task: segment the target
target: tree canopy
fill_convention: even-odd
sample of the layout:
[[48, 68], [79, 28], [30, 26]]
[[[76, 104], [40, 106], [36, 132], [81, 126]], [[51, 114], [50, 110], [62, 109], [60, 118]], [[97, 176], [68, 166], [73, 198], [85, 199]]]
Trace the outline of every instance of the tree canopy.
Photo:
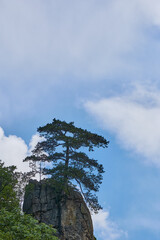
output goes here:
[[14, 171], [15, 171], [16, 167], [14, 166], [5, 167], [3, 162], [1, 160], [0, 163], [0, 209], [2, 208], [6, 208], [6, 209], [11, 210], [15, 207], [18, 207], [19, 203], [16, 193], [16, 192], [14, 189], [18, 181], [16, 175]]
[[14, 208], [12, 211], [8, 211], [4, 208], [0, 210], [0, 239], [3, 240], [23, 240], [21, 239], [28, 240], [58, 240], [58, 239], [55, 235], [55, 229], [48, 225], [43, 223], [38, 223], [38, 221], [31, 216], [26, 214], [22, 214], [18, 208]]
[[20, 240], [22, 239], [27, 240], [59, 240], [55, 235], [55, 231], [52, 227], [47, 225], [43, 223], [39, 224], [37, 220], [36, 220], [31, 216], [22, 213], [19, 206], [20, 206], [19, 192], [18, 192], [19, 178], [22, 174], [15, 172], [16, 168], [15, 166], [4, 167], [4, 162], [0, 161], [0, 239], [3, 240], [15, 240], [13, 239]]
[[67, 123], [65, 121], [61, 121], [54, 118], [52, 122], [43, 126], [38, 128], [38, 131], [42, 139], [36, 146], [34, 150], [32, 151], [32, 155], [26, 158], [24, 161], [40, 162], [40, 167], [42, 163], [50, 163], [47, 168], [47, 164], [43, 167], [42, 171], [44, 175], [50, 176], [50, 179], [66, 192], [70, 189], [68, 188], [75, 186], [75, 183], [78, 184], [81, 191], [84, 197], [90, 208], [96, 212], [101, 208], [98, 202], [97, 196], [95, 194], [99, 189], [99, 187], [102, 181], [102, 175], [104, 171], [102, 164], [99, 164], [97, 160], [91, 158], [87, 155], [86, 150], [90, 151], [94, 151], [95, 148], [107, 148], [109, 142], [105, 138], [101, 136], [81, 128], [75, 127], [73, 122]]

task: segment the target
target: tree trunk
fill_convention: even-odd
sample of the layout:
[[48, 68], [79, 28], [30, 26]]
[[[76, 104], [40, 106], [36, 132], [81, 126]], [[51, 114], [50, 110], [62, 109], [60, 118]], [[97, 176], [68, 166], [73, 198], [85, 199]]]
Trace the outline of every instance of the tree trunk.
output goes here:
[[65, 168], [64, 182], [64, 186], [67, 187], [68, 183], [68, 175], [67, 171], [68, 173], [69, 159], [69, 146], [67, 146], [66, 149], [66, 155]]

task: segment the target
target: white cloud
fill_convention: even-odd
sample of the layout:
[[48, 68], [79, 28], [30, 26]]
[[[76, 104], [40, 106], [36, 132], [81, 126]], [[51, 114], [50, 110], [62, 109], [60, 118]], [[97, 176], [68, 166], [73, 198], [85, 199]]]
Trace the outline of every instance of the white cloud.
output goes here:
[[29, 166], [28, 162], [23, 162], [23, 160], [30, 152], [39, 140], [39, 136], [37, 134], [33, 135], [31, 141], [29, 145], [30, 147], [27, 146], [23, 139], [14, 135], [5, 136], [3, 129], [0, 126], [0, 159], [4, 162], [6, 166], [14, 165], [16, 166], [18, 171], [21, 171], [26, 172], [31, 170], [29, 167]]
[[63, 0], [59, 1], [53, 0], [45, 1], [39, 0], [14, 0], [14, 2], [10, 0], [2, 0], [0, 4], [0, 40], [1, 60], [0, 64], [3, 69], [10, 67], [23, 69], [24, 66], [27, 71], [49, 71], [60, 74], [74, 74], [78, 76], [91, 76], [92, 78], [101, 77], [112, 74], [116, 72], [120, 72], [128, 67], [131, 71], [131, 68], [125, 60], [124, 56], [129, 53], [133, 53], [141, 41], [142, 37], [141, 25], [146, 21], [150, 24], [155, 24], [159, 23], [159, 2], [155, 0], [151, 3], [149, 1], [137, 0], [129, 1], [125, 0], [101, 1], [101, 3], [91, 0], [87, 1], [83, 0], [79, 1], [68, 0], [68, 1]]
[[159, 91], [152, 89], [143, 88], [142, 86], [137, 87], [137, 89], [123, 96], [106, 98], [96, 101], [88, 101], [85, 105], [86, 110], [94, 116], [102, 124], [104, 128], [113, 132], [117, 136], [119, 143], [128, 149], [130, 149], [140, 154], [146, 158], [146, 162], [154, 164], [157, 166], [160, 166], [160, 126], [159, 128], [160, 120], [160, 95]]
[[40, 136], [37, 132], [35, 135], [33, 135], [29, 144], [29, 153], [31, 153], [33, 149], [34, 149], [38, 142], [42, 141], [44, 139], [41, 137]]
[[159, 0], [153, 0], [152, 2], [149, 0], [135, 0], [136, 5], [139, 6], [140, 6], [141, 11], [144, 17], [145, 15], [146, 17], [151, 24], [156, 25], [160, 25], [160, 17], [159, 13], [160, 9], [160, 4]]
[[17, 169], [20, 171], [27, 171], [28, 169], [28, 163], [24, 163], [22, 162], [25, 157], [26, 157], [28, 149], [26, 144], [25, 144], [24, 140], [19, 137], [15, 136], [16, 135], [5, 136], [2, 128], [0, 128], [0, 159], [4, 162], [6, 166], [13, 165], [17, 166]]
[[99, 240], [99, 238], [103, 240], [113, 240], [120, 239], [122, 236], [124, 240], [125, 239], [127, 238], [127, 233], [122, 230], [118, 227], [116, 223], [115, 223], [109, 219], [109, 213], [108, 211], [100, 210], [98, 214], [92, 214], [92, 218], [95, 232], [96, 234], [96, 236]]
[[[103, 74], [110, 69], [110, 60], [118, 56], [120, 52], [124, 51], [130, 47], [132, 37], [135, 38], [127, 22], [130, 22], [130, 14], [124, 12], [122, 13], [115, 4], [102, 3], [102, 5], [97, 6], [96, 2], [92, 1], [48, 1], [48, 3], [41, 1], [23, 1], [15, 0], [14, 3], [11, 1], [2, 1], [0, 10], [1, 46], [3, 57], [2, 66], [8, 64], [12, 67], [22, 66], [27, 63], [32, 68], [40, 70], [41, 67], [58, 73], [73, 72], [80, 74], [82, 70], [90, 74]], [[113, 22], [117, 14], [121, 16], [120, 21]], [[120, 34], [119, 26], [124, 24], [123, 34]], [[112, 50], [108, 43], [112, 44]], [[116, 35], [120, 36], [117, 41]]]
[[[159, 65], [158, 66], [160, 52], [159, 43], [152, 40], [151, 32], [148, 33], [146, 29], [159, 24], [159, 0], [153, 0], [152, 3], [148, 0], [132, 0], [134, 1], [123, 0], [101, 1], [101, 3], [94, 0], [85, 1], [71, 0], [50, 0], [46, 1], [40, 0], [0, 0], [0, 50], [1, 54], [0, 63], [0, 117], [1, 121], [8, 118], [22, 114], [34, 114], [34, 107], [39, 101], [39, 95], [48, 96], [47, 93], [53, 87], [53, 83], [63, 82], [62, 89], [65, 85], [63, 81], [67, 81], [67, 86], [73, 89], [73, 81], [85, 81], [86, 86], [90, 80], [102, 80], [102, 87], [109, 89], [108, 82], [117, 82], [117, 84], [121, 84], [125, 77], [130, 84], [136, 74], [137, 79], [143, 79], [145, 74], [157, 78], [160, 76]], [[151, 59], [155, 61], [156, 65], [149, 68]], [[57, 93], [54, 87], [54, 97]]]

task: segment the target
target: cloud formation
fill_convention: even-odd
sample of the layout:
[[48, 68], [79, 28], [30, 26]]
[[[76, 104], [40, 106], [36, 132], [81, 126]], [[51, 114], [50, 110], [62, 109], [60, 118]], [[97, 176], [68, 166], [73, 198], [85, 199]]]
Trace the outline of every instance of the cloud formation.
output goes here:
[[2, 56], [0, 62], [2, 70], [9, 67], [13, 70], [17, 68], [21, 70], [25, 68], [26, 72], [44, 71], [51, 72], [55, 74], [69, 74], [86, 77], [97, 78], [105, 77], [109, 75], [115, 75], [115, 71], [119, 74], [127, 68], [131, 72], [132, 67], [128, 65], [128, 57], [126, 62], [126, 55], [135, 53], [135, 48], [142, 47], [144, 43], [144, 37], [147, 42], [147, 37], [141, 29], [151, 25], [160, 25], [159, 11], [160, 5], [157, 0], [153, 0], [151, 5], [150, 1], [138, 0], [133, 0], [131, 3], [126, 0], [101, 1], [101, 4], [91, 0], [73, 1], [74, 0], [64, 1], [49, 0], [48, 2], [33, 0], [15, 0], [14, 3], [9, 0], [2, 0], [0, 4], [0, 27], [1, 31], [0, 38], [1, 46], [0, 48]]
[[4, 162], [6, 166], [15, 165], [19, 171], [25, 171], [29, 170], [28, 163], [23, 163], [23, 159], [27, 156], [28, 150], [28, 148], [23, 139], [14, 135], [5, 136], [3, 129], [0, 126], [0, 159]]
[[[134, 81], [135, 77], [140, 81], [149, 76], [153, 79], [160, 77], [159, 65], [158, 65], [160, 53], [159, 40], [156, 36], [158, 31], [155, 31], [160, 24], [159, 11], [160, 5], [158, 0], [153, 0], [151, 4], [149, 0], [137, 0], [129, 1], [125, 0], [101, 1], [101, 3], [91, 0], [87, 0], [76, 1], [70, 0], [66, 1], [48, 0], [47, 2], [42, 0], [14, 0], [14, 2], [9, 0], [2, 0], [0, 3], [0, 50], [1, 54], [0, 63], [0, 120], [2, 120], [23, 114], [34, 114], [34, 109], [39, 104], [39, 100], [44, 97], [47, 105], [49, 105], [48, 95], [51, 95], [50, 89], [53, 89], [55, 98], [58, 98], [58, 92], [55, 86], [59, 84], [64, 89], [67, 82], [67, 87], [79, 89], [79, 83], [85, 82], [86, 88], [91, 86], [90, 81], [101, 81], [101, 89], [109, 89], [109, 84], [113, 82], [120, 86], [124, 80], [127, 84]], [[151, 61], [155, 63], [151, 67]], [[98, 93], [92, 88], [92, 92]]]
[[33, 135], [30, 141], [29, 146], [29, 153], [31, 153], [34, 149], [38, 142], [42, 141], [43, 140], [45, 139], [43, 137], [39, 137], [41, 136], [37, 133]]
[[[119, 11], [117, 4], [102, 3], [99, 7], [94, 1], [70, 1], [48, 1], [48, 3], [41, 1], [23, 1], [15, 0], [14, 4], [10, 1], [2, 1], [0, 10], [1, 44], [1, 50], [4, 57], [0, 65], [4, 67], [9, 64], [11, 68], [23, 67], [27, 64], [33, 70], [39, 70], [42, 68], [48, 71], [53, 71], [59, 73], [71, 72], [73, 74], [84, 72], [88, 75], [102, 75], [109, 71], [110, 67], [110, 60], [113, 59], [116, 65], [116, 59], [121, 52], [126, 51], [130, 48], [133, 35], [129, 24], [130, 20], [130, 15]], [[119, 22], [113, 22], [115, 15], [121, 15]], [[120, 25], [124, 25], [123, 34], [118, 33], [119, 29]], [[116, 38], [117, 33], [120, 39]], [[112, 51], [110, 45], [112, 42]]]
[[127, 233], [122, 230], [118, 227], [116, 223], [115, 223], [109, 219], [109, 213], [108, 211], [100, 210], [98, 214], [93, 214], [92, 217], [93, 221], [94, 229], [96, 233], [96, 237], [99, 239], [106, 240], [106, 239], [111, 240], [117, 240], [122, 238], [125, 239], [127, 238]]
[[37, 134], [33, 135], [29, 144], [29, 147], [28, 147], [23, 139], [14, 135], [5, 136], [4, 131], [0, 126], [0, 160], [2, 160], [5, 164], [7, 166], [14, 165], [16, 166], [18, 171], [26, 172], [31, 170], [28, 163], [24, 162], [23, 161], [27, 155], [29, 155], [36, 145], [40, 139], [39, 135]]
[[149, 88], [145, 88], [141, 86], [137, 86], [137, 88], [131, 92], [122, 96], [106, 98], [96, 101], [88, 101], [85, 105], [86, 110], [94, 116], [100, 123], [105, 129], [109, 130], [115, 134], [121, 145], [130, 150], [132, 150], [146, 158], [146, 162], [153, 164], [160, 167], [160, 130], [159, 126], [160, 120], [160, 94], [157, 90]]

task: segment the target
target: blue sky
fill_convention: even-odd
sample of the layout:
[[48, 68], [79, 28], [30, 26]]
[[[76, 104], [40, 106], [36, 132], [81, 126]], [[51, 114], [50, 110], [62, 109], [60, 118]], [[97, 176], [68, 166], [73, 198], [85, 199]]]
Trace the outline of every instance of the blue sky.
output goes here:
[[38, 0], [0, 0], [0, 158], [8, 165], [15, 164], [19, 170], [25, 170], [29, 167], [21, 162], [34, 146], [38, 138], [36, 128], [52, 121], [54, 117], [61, 120], [74, 121], [76, 126], [84, 128], [104, 136], [110, 141], [109, 148], [105, 150], [98, 149], [94, 155], [105, 167], [104, 181], [98, 194], [99, 200], [104, 209], [97, 216], [93, 215], [96, 236], [98, 240], [143, 240], [160, 240], [160, 191], [159, 187], [160, 179], [160, 74], [160, 2], [156, 0], [111, 0], [86, 0], [50, 0], [46, 1]]

